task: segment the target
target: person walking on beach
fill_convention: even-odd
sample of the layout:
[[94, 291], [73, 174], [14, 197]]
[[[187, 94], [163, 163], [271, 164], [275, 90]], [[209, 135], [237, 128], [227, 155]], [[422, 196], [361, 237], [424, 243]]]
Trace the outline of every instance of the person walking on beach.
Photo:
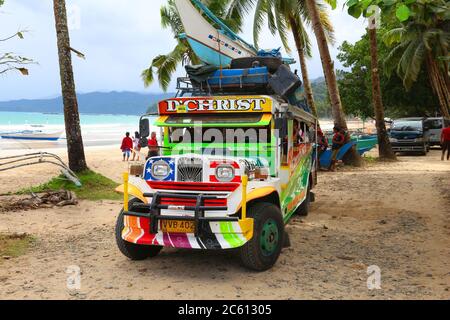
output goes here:
[[152, 132], [151, 135], [151, 136], [148, 142], [148, 146], [149, 150], [147, 159], [154, 157], [159, 156], [159, 147], [157, 139], [157, 135], [156, 132]]
[[[140, 161], [140, 153], [141, 149], [140, 140], [140, 136], [139, 132], [135, 132], [135, 136], [133, 138], [133, 157], [131, 161], [135, 161], [136, 158], [136, 162], [137, 161]], [[137, 160], [136, 157], [136, 155], [137, 156]]]
[[120, 149], [122, 150], [123, 154], [123, 161], [129, 161], [129, 159], [131, 155], [131, 151], [133, 147], [133, 141], [130, 137], [130, 133], [128, 132], [127, 132], [125, 137], [123, 138], [121, 147]]
[[335, 126], [333, 130], [334, 136], [333, 135], [332, 146], [332, 153], [330, 169], [329, 170], [333, 172], [336, 171], [337, 156], [338, 156], [340, 149], [341, 149], [345, 142], [345, 136], [343, 132], [339, 127]]
[[450, 160], [450, 123], [449, 123], [446, 128], [443, 129], [441, 135], [442, 155], [442, 156], [441, 160], [444, 161], [446, 151], [447, 153], [447, 161]]

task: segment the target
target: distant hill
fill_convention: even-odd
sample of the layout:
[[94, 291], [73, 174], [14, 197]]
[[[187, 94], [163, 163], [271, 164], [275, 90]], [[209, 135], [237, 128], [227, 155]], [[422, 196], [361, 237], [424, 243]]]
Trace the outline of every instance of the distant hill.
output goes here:
[[[133, 115], [140, 115], [146, 113], [147, 111], [156, 112], [156, 105], [158, 101], [174, 96], [174, 93], [160, 94], [146, 94], [131, 92], [110, 92], [106, 93], [100, 92], [92, 92], [94, 93], [78, 94], [79, 112], [85, 114], [110, 114]], [[0, 111], [23, 112], [56, 113], [63, 113], [62, 97], [58, 97], [51, 99], [27, 100], [20, 100], [0, 102]]]

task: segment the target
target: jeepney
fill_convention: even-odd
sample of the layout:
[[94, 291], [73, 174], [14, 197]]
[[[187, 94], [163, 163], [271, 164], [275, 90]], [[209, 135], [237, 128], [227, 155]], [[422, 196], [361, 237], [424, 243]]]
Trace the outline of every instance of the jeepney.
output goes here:
[[140, 260], [157, 256], [163, 247], [206, 250], [236, 249], [244, 266], [255, 271], [268, 270], [275, 264], [283, 248], [289, 242], [285, 226], [295, 214], [307, 215], [314, 196], [312, 190], [316, 183], [316, 139], [317, 121], [311, 114], [300, 108], [289, 104], [277, 96], [253, 95], [214, 95], [203, 96], [178, 97], [159, 102], [156, 122], [149, 115], [141, 118], [140, 129], [144, 146], [150, 134], [150, 121], [159, 128], [162, 139], [160, 155], [148, 159], [140, 171], [124, 174], [124, 184], [116, 190], [124, 194], [124, 207], [117, 220], [116, 237], [119, 249], [127, 257], [133, 260]]

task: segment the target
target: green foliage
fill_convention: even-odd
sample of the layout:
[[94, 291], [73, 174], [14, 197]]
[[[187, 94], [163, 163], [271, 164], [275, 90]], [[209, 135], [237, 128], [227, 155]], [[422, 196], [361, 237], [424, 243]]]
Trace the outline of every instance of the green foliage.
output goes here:
[[331, 104], [329, 98], [328, 89], [324, 78], [320, 78], [311, 82], [312, 89], [317, 110], [318, 117], [323, 118], [328, 118], [326, 119], [332, 118]]
[[[306, 8], [304, 1], [290, 0], [230, 0], [229, 11], [226, 17], [240, 17], [241, 21], [254, 7], [253, 28], [254, 45], [258, 48], [259, 37], [263, 27], [266, 22], [269, 30], [274, 36], [277, 33], [284, 47], [289, 54], [291, 50], [288, 42], [289, 32], [297, 33], [303, 48], [296, 48], [303, 50], [308, 58], [311, 56], [311, 42], [305, 26], [311, 26], [311, 19], [309, 13]], [[321, 21], [329, 43], [334, 43], [334, 30], [327, 11], [323, 4], [317, 3]], [[296, 29], [292, 28], [295, 22]]]
[[[339, 48], [338, 59], [342, 62], [343, 66], [349, 70], [339, 72], [339, 84], [341, 96], [346, 114], [351, 114], [366, 118], [373, 117], [374, 115], [372, 100], [372, 89], [370, 47], [368, 36], [364, 35], [361, 40], [352, 45], [345, 41]], [[409, 91], [404, 88], [402, 79], [395, 74], [389, 76], [384, 70], [383, 65], [380, 65], [380, 79], [384, 106], [388, 117], [411, 116], [430, 116], [435, 114], [438, 110], [438, 102], [434, 95], [425, 72], [421, 71], [418, 76], [416, 83], [414, 83]], [[379, 43], [378, 50], [379, 58], [382, 62], [389, 54], [389, 47], [381, 40], [389, 31], [381, 28], [378, 32]]]
[[438, 65], [444, 75], [448, 73], [448, 65], [442, 62], [442, 57], [448, 57], [448, 51], [450, 39], [450, 35], [449, 30], [450, 22], [448, 14], [449, 8], [447, 3], [442, 0], [427, 1], [423, 0], [409, 4], [409, 9], [411, 9], [411, 14], [405, 22], [387, 32], [384, 37], [384, 42], [391, 47], [385, 62], [386, 68], [386, 72], [391, 73], [395, 70], [398, 75], [403, 79], [404, 85], [407, 89], [411, 88], [414, 82], [416, 82], [422, 70], [427, 64], [427, 59], [431, 59], [440, 62]]
[[57, 177], [42, 185], [29, 189], [25, 189], [19, 192], [19, 194], [25, 194], [30, 192], [40, 193], [38, 192], [52, 191], [67, 190], [75, 192], [75, 193], [79, 199], [95, 201], [100, 200], [121, 200], [122, 196], [114, 191], [118, 184], [108, 178], [89, 170], [87, 170], [78, 174], [78, 177], [82, 183], [82, 187], [76, 187], [73, 183], [63, 176]]

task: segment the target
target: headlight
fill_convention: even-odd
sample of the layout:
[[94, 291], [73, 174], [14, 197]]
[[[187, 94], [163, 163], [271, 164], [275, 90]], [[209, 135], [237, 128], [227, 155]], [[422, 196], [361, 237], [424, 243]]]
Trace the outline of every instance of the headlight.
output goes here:
[[170, 168], [168, 164], [166, 162], [162, 161], [158, 161], [153, 164], [151, 169], [152, 171], [152, 175], [157, 179], [163, 180], [169, 176], [170, 172]]
[[389, 139], [391, 143], [399, 142], [398, 141], [398, 139], [394, 138], [391, 138]]
[[235, 169], [230, 165], [221, 165], [217, 167], [216, 170], [215, 174], [218, 181], [223, 182], [231, 182], [235, 177]]
[[415, 139], [415, 142], [420, 142], [418, 143], [423, 142], [424, 142], [424, 138], [419, 138]]

